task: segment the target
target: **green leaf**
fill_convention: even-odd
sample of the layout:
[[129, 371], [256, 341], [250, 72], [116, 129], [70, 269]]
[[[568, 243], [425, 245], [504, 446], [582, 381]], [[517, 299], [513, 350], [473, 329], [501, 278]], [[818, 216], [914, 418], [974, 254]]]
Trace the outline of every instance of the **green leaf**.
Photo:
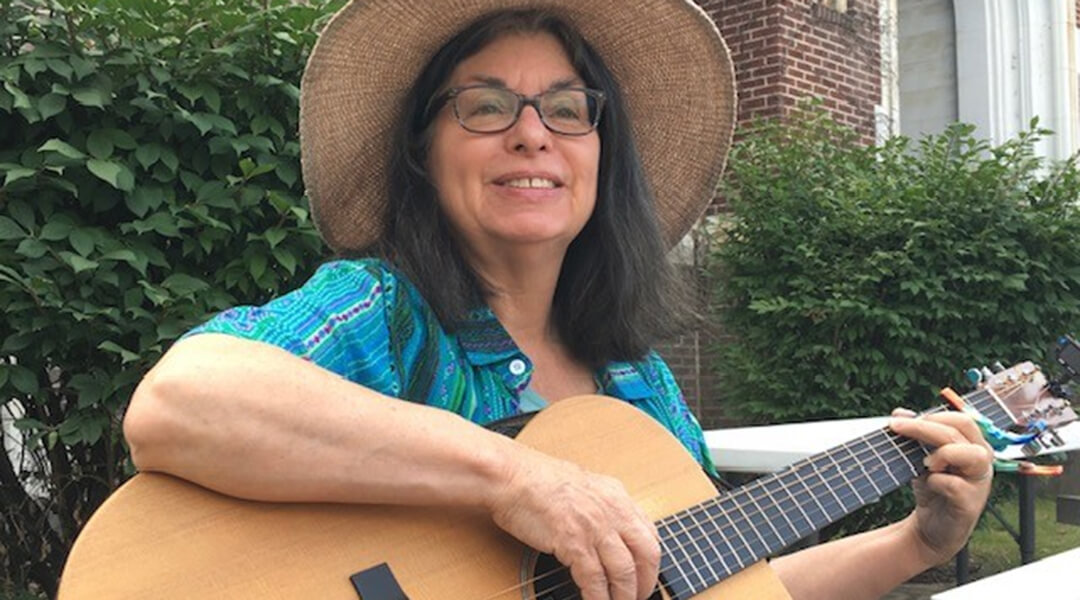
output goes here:
[[202, 93], [202, 98], [213, 113], [220, 113], [221, 107], [221, 100], [218, 91], [214, 88], [206, 84], [200, 86]]
[[201, 135], [205, 135], [214, 127], [210, 117], [213, 116], [206, 113], [189, 113], [185, 115], [186, 120], [192, 123], [199, 131]]
[[74, 70], [77, 78], [81, 79], [86, 77], [95, 71], [98, 67], [92, 62], [79, 56], [70, 56], [69, 62]]
[[71, 182], [65, 179], [54, 177], [46, 177], [45, 181], [48, 186], [68, 192], [75, 198], [79, 197], [78, 188]]
[[209, 288], [209, 284], [202, 280], [182, 273], [178, 273], [169, 276], [160, 284], [167, 289], [179, 296], [187, 296], [197, 292], [200, 292]]
[[85, 154], [76, 148], [65, 142], [57, 138], [52, 138], [44, 143], [38, 148], [38, 152], [56, 152], [68, 158], [75, 159], [82, 159], [87, 158]]
[[[49, 428], [48, 426], [42, 422], [36, 419], [24, 417], [14, 421], [14, 427], [21, 431], [32, 431]], [[2, 387], [2, 383], [0, 383], [0, 387]]]
[[100, 264], [95, 261], [86, 259], [81, 256], [68, 252], [61, 252], [60, 256], [71, 266], [75, 273], [80, 273], [88, 270], [97, 268]]
[[48, 119], [62, 112], [66, 107], [67, 101], [65, 97], [61, 95], [53, 93], [49, 93], [39, 98], [37, 107], [43, 120]]
[[152, 215], [143, 222], [143, 226], [164, 236], [169, 237], [180, 237], [180, 231], [174, 218], [169, 214], [165, 212], [157, 212]]
[[119, 250], [114, 250], [106, 253], [100, 256], [100, 260], [114, 260], [123, 261], [128, 263], [132, 263], [136, 261], [136, 255], [130, 250], [123, 249]]
[[267, 267], [267, 258], [265, 254], [261, 253], [256, 253], [251, 258], [249, 262], [249, 271], [253, 279], [257, 281], [260, 279], [265, 272]]
[[245, 178], [250, 179], [262, 174], [267, 173], [273, 171], [277, 168], [277, 164], [273, 163], [266, 163], [258, 166], [251, 170], [247, 173], [245, 173]]
[[134, 150], [138, 145], [138, 143], [132, 135], [123, 130], [115, 128], [112, 128], [104, 130], [110, 137], [115, 146], [127, 150]]
[[220, 115], [203, 113], [195, 113], [206, 119], [212, 126], [229, 133], [233, 135], [237, 135], [237, 130], [232, 121]]
[[3, 389], [7, 382], [9, 378], [9, 366], [5, 364], [0, 364], [0, 389]]
[[28, 96], [20, 89], [10, 82], [4, 81], [4, 89], [11, 94], [13, 98], [13, 107], [17, 109], [28, 109], [32, 106]]
[[48, 247], [38, 239], [30, 238], [23, 239], [16, 249], [16, 253], [31, 259], [35, 259], [40, 258], [46, 254]]
[[15, 389], [24, 394], [32, 394], [38, 391], [38, 382], [33, 372], [29, 369], [21, 365], [13, 365], [9, 366], [10, 372], [9, 377], [11, 382]]
[[278, 228], [272, 228], [266, 232], [265, 237], [271, 248], [276, 247], [287, 235], [285, 230]]
[[87, 167], [90, 172], [99, 178], [105, 181], [117, 189], [130, 192], [134, 189], [134, 176], [126, 166], [116, 162], [96, 159], [91, 159], [87, 161]]
[[4, 216], [0, 216], [0, 240], [12, 240], [24, 238], [26, 233], [15, 221], [8, 217]]
[[36, 221], [33, 210], [27, 203], [20, 200], [11, 200], [8, 206], [9, 214], [13, 217], [15, 221], [25, 229], [29, 231], [33, 229], [36, 225]]
[[148, 170], [152, 165], [158, 161], [161, 156], [161, 147], [156, 144], [143, 144], [138, 146], [135, 152], [136, 159], [144, 169]]
[[272, 250], [272, 253], [278, 263], [282, 265], [290, 274], [290, 275], [295, 274], [296, 266], [296, 259], [292, 253], [281, 247], [277, 247]]
[[288, 186], [291, 187], [295, 184], [298, 179], [298, 173], [295, 165], [289, 162], [279, 162], [276, 167], [275, 172], [279, 179]]
[[111, 96], [110, 92], [98, 87], [85, 87], [72, 90], [72, 97], [80, 104], [84, 106], [102, 108], [111, 103]]
[[250, 128], [253, 134], [258, 135], [266, 131], [270, 128], [272, 118], [264, 115], [258, 115], [252, 120]]
[[23, 62], [23, 68], [27, 74], [29, 74], [31, 78], [35, 78], [37, 74], [46, 71], [48, 68], [44, 61], [31, 59], [28, 59]]
[[160, 160], [171, 171], [175, 173], [177, 170], [179, 163], [178, 158], [174, 151], [167, 147], [162, 149]]
[[85, 229], [74, 229], [71, 233], [69, 240], [72, 246], [78, 254], [85, 258], [94, 250], [95, 244], [93, 233]]
[[18, 180], [35, 176], [36, 170], [20, 167], [8, 170], [5, 177], [4, 185], [5, 187]]
[[43, 119], [35, 106], [27, 108], [19, 108], [18, 110], [27, 123], [34, 124], [39, 122]]
[[50, 70], [64, 78], [66, 80], [70, 82], [74, 70], [67, 62], [57, 59], [46, 59], [46, 63]]
[[120, 355], [122, 359], [122, 363], [126, 363], [136, 361], [139, 359], [139, 355], [130, 351], [111, 341], [105, 341], [96, 346], [100, 349]]
[[104, 160], [109, 158], [113, 154], [114, 144], [111, 134], [106, 130], [99, 129], [90, 133], [86, 143], [87, 149], [95, 158]]
[[141, 218], [145, 216], [149, 211], [159, 207], [163, 200], [163, 193], [161, 189], [153, 187], [139, 186], [130, 193], [125, 196], [125, 204], [133, 213]]
[[50, 241], [56, 241], [68, 238], [75, 225], [68, 220], [52, 220], [45, 224], [38, 237], [43, 240]]

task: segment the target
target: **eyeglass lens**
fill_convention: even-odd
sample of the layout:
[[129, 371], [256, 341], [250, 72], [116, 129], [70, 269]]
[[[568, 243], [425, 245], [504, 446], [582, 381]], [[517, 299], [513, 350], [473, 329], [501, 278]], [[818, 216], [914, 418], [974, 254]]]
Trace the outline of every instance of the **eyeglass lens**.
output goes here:
[[[454, 97], [456, 115], [463, 126], [468, 130], [479, 133], [491, 133], [505, 130], [511, 127], [519, 116], [520, 97], [511, 90], [495, 87], [473, 87], [460, 89]], [[584, 89], [559, 89], [542, 93], [538, 99], [540, 118], [547, 127], [556, 132], [574, 135], [588, 133], [594, 128], [598, 117], [598, 101]]]

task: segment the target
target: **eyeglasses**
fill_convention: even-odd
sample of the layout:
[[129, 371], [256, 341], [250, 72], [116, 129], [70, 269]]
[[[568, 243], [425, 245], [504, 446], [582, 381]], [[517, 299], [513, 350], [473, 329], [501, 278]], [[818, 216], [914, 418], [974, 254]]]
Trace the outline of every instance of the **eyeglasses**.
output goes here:
[[452, 103], [455, 116], [463, 128], [474, 133], [499, 133], [509, 129], [515, 125], [526, 106], [532, 106], [538, 113], [543, 124], [550, 130], [559, 134], [574, 136], [586, 135], [595, 129], [599, 121], [605, 98], [602, 91], [584, 88], [562, 88], [550, 90], [530, 98], [505, 88], [486, 85], [474, 85], [451, 89], [432, 100], [428, 114], [436, 113], [447, 101]]

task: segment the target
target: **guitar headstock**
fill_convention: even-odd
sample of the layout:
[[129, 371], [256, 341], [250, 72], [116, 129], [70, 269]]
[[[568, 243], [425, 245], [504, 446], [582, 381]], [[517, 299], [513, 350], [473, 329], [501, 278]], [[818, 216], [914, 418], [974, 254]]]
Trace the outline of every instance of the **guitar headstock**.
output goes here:
[[1055, 430], [1077, 420], [1078, 416], [1072, 407], [1063, 386], [1049, 382], [1040, 368], [1029, 360], [995, 372], [985, 368], [980, 370], [982, 378], [978, 385], [979, 391], [988, 393], [1002, 410], [994, 411], [992, 406], [976, 407], [1002, 429], [1028, 429], [1041, 423], [1045, 425], [1045, 431], [1023, 449], [1026, 454], [1034, 455], [1044, 448], [1059, 446], [1064, 443]]

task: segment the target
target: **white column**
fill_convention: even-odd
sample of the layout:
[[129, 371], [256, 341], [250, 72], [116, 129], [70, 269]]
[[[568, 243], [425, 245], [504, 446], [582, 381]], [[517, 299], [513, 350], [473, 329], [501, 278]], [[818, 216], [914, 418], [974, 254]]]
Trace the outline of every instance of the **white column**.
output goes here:
[[900, 125], [899, 102], [900, 97], [899, 78], [899, 40], [897, 0], [880, 0], [879, 7], [881, 74], [881, 94], [880, 103], [875, 106], [876, 141], [880, 144], [890, 137], [899, 134], [901, 130]]
[[1054, 130], [1055, 135], [1041, 142], [1037, 148], [1041, 155], [1063, 160], [1080, 148], [1078, 136], [1077, 67], [1075, 0], [955, 0], [957, 57], [958, 115], [960, 121], [972, 123], [978, 127], [976, 135], [998, 144], [1027, 128], [1032, 117], [1038, 116], [1041, 126]]

